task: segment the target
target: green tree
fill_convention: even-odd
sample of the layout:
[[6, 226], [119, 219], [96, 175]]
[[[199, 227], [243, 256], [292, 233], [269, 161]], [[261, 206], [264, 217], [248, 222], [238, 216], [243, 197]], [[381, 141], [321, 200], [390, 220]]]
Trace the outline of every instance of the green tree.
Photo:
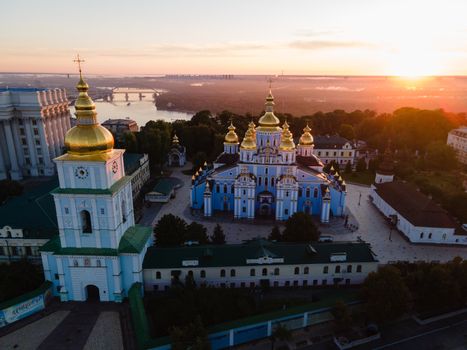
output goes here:
[[334, 317], [335, 321], [336, 330], [339, 331], [344, 331], [349, 330], [352, 324], [352, 318], [348, 307], [342, 300], [338, 300], [332, 309], [331, 312]]
[[440, 170], [452, 170], [458, 167], [458, 163], [454, 149], [445, 143], [440, 141], [430, 143], [427, 147], [426, 150], [425, 166], [431, 169]]
[[206, 244], [209, 240], [207, 234], [207, 230], [205, 226], [201, 224], [196, 222], [191, 222], [186, 228], [186, 234], [184, 240], [187, 241], [197, 241], [201, 244]]
[[17, 196], [21, 195], [23, 191], [23, 187], [22, 184], [16, 181], [12, 180], [4, 179], [6, 180], [0, 180], [0, 204], [4, 202], [8, 197], [13, 196]]
[[126, 132], [123, 134], [123, 138], [124, 148], [125, 148], [127, 152], [134, 153], [139, 153], [138, 142], [136, 135], [136, 133], [132, 132]]
[[268, 240], [273, 241], [275, 241], [280, 242], [282, 239], [282, 235], [280, 229], [277, 225], [274, 225], [269, 236], [268, 235]]
[[367, 167], [366, 163], [364, 158], [359, 158], [356, 165], [356, 171], [358, 172], [362, 172], [366, 171]]
[[271, 341], [271, 349], [274, 350], [275, 342], [278, 341], [288, 341], [292, 339], [292, 333], [285, 325], [279, 324], [274, 328], [272, 332], [270, 337]]
[[172, 214], [166, 214], [159, 220], [154, 229], [156, 245], [160, 246], [169, 245], [179, 245], [183, 243], [185, 239], [187, 230], [187, 224], [184, 220], [179, 217]]
[[338, 133], [341, 137], [348, 139], [346, 140], [351, 140], [355, 139], [355, 133], [354, 128], [352, 125], [346, 124], [341, 124]]
[[183, 327], [174, 327], [170, 332], [170, 336], [173, 350], [210, 350], [211, 346], [208, 338], [208, 334], [199, 316], [197, 316], [193, 322]]
[[14, 298], [18, 296], [29, 292], [39, 287], [44, 281], [42, 269], [37, 265], [33, 264], [25, 259], [23, 260], [17, 261], [10, 264], [0, 264], [0, 302]]
[[214, 229], [213, 234], [211, 237], [211, 242], [214, 244], [225, 244], [226, 242], [226, 238], [222, 228], [220, 225], [221, 224], [216, 224], [215, 228]]
[[409, 303], [410, 293], [401, 276], [400, 272], [397, 268], [388, 265], [379, 269], [377, 272], [371, 272], [367, 277], [363, 285], [362, 292], [363, 297], [366, 302], [366, 312], [370, 319], [377, 322], [381, 322], [393, 320], [400, 316], [409, 310]]
[[351, 173], [352, 171], [352, 166], [350, 161], [351, 160], [347, 161], [345, 168], [345, 173]]
[[287, 219], [285, 224], [285, 228], [282, 237], [283, 241], [290, 242], [302, 242], [317, 241], [319, 238], [319, 232], [317, 227], [314, 223], [312, 219], [311, 215], [307, 214], [303, 212], [297, 212]]

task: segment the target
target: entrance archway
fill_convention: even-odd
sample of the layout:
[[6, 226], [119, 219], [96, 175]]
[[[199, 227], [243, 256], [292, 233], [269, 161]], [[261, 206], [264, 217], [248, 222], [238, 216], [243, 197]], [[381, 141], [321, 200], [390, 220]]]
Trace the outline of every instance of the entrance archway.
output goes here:
[[269, 216], [271, 213], [271, 209], [270, 204], [262, 204], [260, 207], [260, 215], [263, 216]]
[[90, 285], [86, 286], [86, 301], [91, 302], [99, 302], [100, 300], [100, 294], [99, 289], [97, 286], [93, 285]]
[[171, 164], [172, 162], [172, 166], [179, 166], [180, 159], [178, 155], [177, 154], [173, 154], [171, 158], [172, 159]]

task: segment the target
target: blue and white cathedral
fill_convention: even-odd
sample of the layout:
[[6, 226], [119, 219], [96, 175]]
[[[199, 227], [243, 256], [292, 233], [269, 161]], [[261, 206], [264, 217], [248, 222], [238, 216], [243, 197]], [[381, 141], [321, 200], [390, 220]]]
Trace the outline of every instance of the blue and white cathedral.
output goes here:
[[54, 295], [59, 296], [62, 301], [81, 301], [93, 298], [102, 301], [122, 301], [133, 283], [143, 281], [142, 263], [147, 249], [151, 243], [151, 228], [135, 225], [134, 219], [131, 181], [129, 177], [125, 176], [123, 158], [124, 150], [113, 148], [114, 142], [112, 134], [98, 123], [94, 103], [88, 95], [88, 84], [83, 80], [80, 69], [80, 79], [77, 85], [79, 95], [75, 104], [77, 121], [77, 125], [69, 130], [65, 137], [66, 153], [54, 159], [59, 177], [59, 187], [52, 192], [54, 199], [59, 231], [57, 236], [40, 248], [45, 278], [54, 283]]
[[286, 220], [296, 212], [303, 212], [318, 216], [323, 223], [329, 222], [330, 216], [342, 216], [345, 205], [346, 185], [341, 176], [331, 168], [330, 174], [324, 173], [322, 161], [313, 154], [313, 138], [310, 127], [305, 127], [297, 145], [286, 121], [280, 128], [280, 121], [274, 114], [274, 99], [270, 91], [265, 104], [265, 113], [259, 120], [258, 127], [251, 121], [241, 144], [231, 122], [224, 140], [224, 152], [217, 158], [212, 167], [206, 165], [198, 170], [192, 178], [190, 202], [192, 208], [201, 210], [206, 217], [212, 216], [216, 211], [233, 212], [234, 218], [253, 219], [258, 216], [272, 217], [278, 220]]

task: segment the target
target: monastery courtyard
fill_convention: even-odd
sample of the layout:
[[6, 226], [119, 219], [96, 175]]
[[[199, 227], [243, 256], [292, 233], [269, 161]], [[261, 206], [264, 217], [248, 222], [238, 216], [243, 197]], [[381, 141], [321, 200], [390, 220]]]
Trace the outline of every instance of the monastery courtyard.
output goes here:
[[[393, 230], [390, 238], [390, 227], [378, 210], [374, 207], [369, 198], [370, 188], [366, 186], [347, 184], [346, 212], [349, 216], [349, 223], [359, 228], [353, 232], [344, 226], [344, 219], [335, 217], [328, 226], [319, 226], [323, 234], [332, 235], [335, 241], [345, 241], [361, 239], [371, 244], [372, 249], [381, 263], [400, 261], [436, 261], [443, 262], [448, 261], [457, 256], [467, 259], [467, 248], [448, 246], [411, 244], [397, 231]], [[189, 197], [191, 182], [191, 176], [186, 175], [181, 172], [192, 167], [190, 162], [183, 168], [172, 168], [172, 176], [182, 180], [183, 186], [177, 190], [176, 197], [166, 204], [162, 205], [158, 204], [146, 209], [145, 218], [145, 224], [151, 223], [155, 225], [162, 216], [170, 213], [181, 217], [188, 222], [197, 221], [207, 227], [209, 236], [213, 233], [214, 228], [217, 223], [221, 224], [228, 243], [240, 243], [245, 240], [255, 237], [268, 237], [274, 221], [255, 220], [252, 224], [244, 220], [234, 221], [232, 217], [215, 216], [209, 219], [204, 218], [201, 213], [192, 214], [189, 205]]]

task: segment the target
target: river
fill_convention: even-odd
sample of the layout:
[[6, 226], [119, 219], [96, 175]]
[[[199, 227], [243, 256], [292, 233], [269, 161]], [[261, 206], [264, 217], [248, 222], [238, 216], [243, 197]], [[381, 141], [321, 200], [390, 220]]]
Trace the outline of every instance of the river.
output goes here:
[[[191, 120], [192, 114], [188, 113], [162, 110], [158, 110], [149, 94], [144, 94], [142, 100], [139, 99], [139, 94], [128, 93], [128, 102], [127, 102], [124, 94], [115, 94], [112, 102], [99, 101], [95, 101], [98, 121], [101, 123], [108, 119], [123, 119], [128, 118], [136, 121], [139, 127], [144, 126], [149, 120], [163, 120], [169, 122], [177, 120]], [[74, 106], [70, 106], [70, 111], [74, 117]]]

